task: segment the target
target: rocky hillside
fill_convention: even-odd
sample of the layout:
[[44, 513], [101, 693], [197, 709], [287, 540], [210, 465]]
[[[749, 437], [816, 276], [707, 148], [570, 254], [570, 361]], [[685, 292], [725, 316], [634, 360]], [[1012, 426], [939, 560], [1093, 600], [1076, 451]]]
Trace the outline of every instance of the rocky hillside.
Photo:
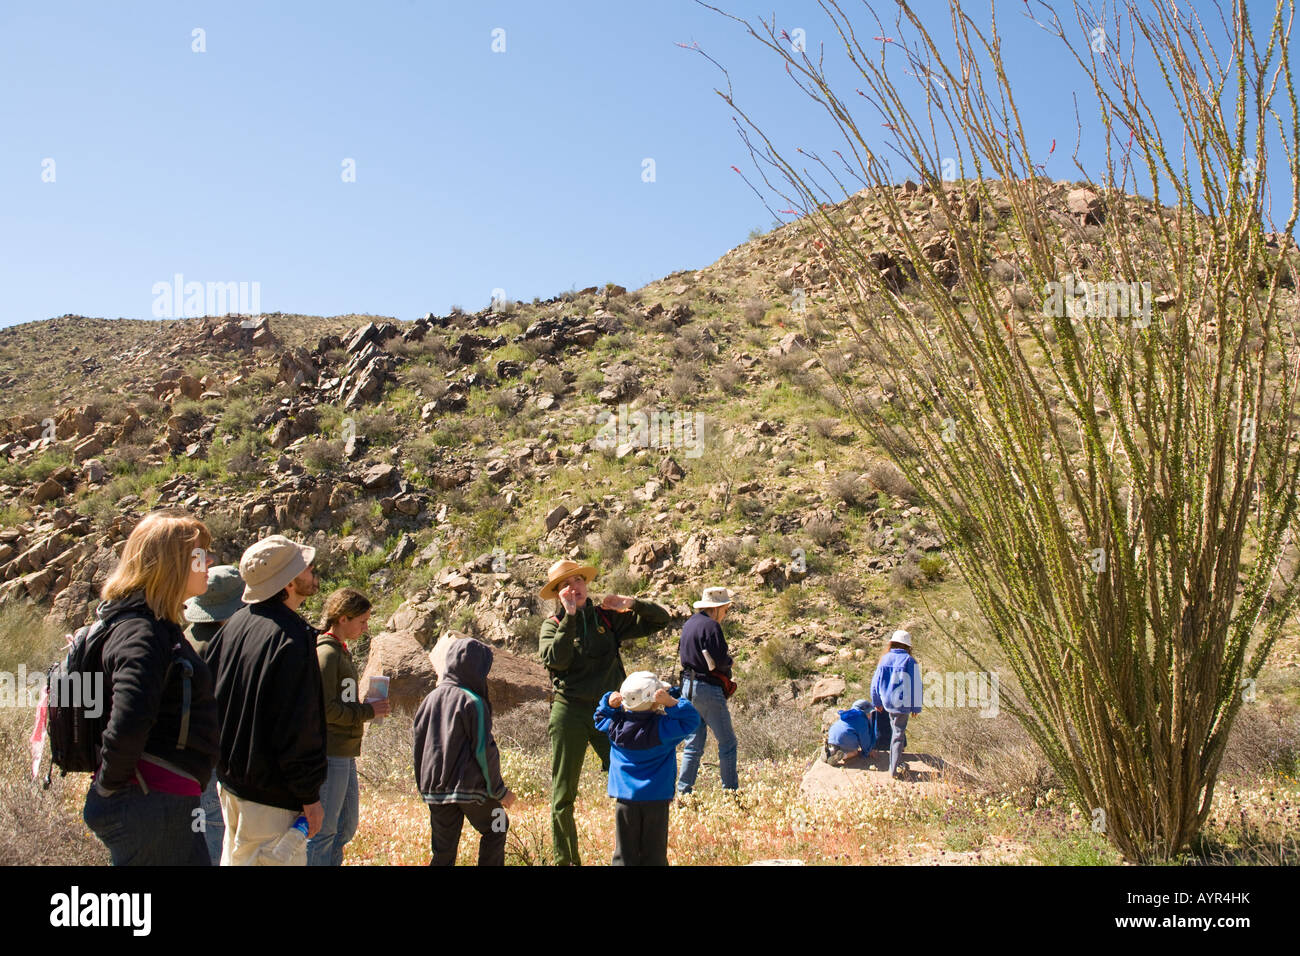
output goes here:
[[[221, 560], [236, 564], [241, 550], [264, 534], [283, 532], [317, 546], [326, 589], [352, 583], [377, 600], [370, 666], [398, 672], [421, 667], [423, 649], [447, 629], [471, 634], [528, 657], [545, 609], [535, 596], [548, 564], [562, 555], [595, 561], [602, 570], [594, 590], [643, 594], [685, 613], [704, 585], [724, 584], [740, 592], [733, 628], [752, 704], [816, 703], [859, 692], [886, 634], [899, 625], [924, 625], [923, 605], [970, 628], [965, 590], [947, 575], [943, 539], [906, 482], [857, 429], [818, 363], [830, 360], [865, 369], [872, 358], [852, 344], [819, 356], [811, 340], [835, 326], [830, 287], [814, 241], [794, 222], [740, 246], [700, 271], [677, 273], [632, 292], [611, 284], [535, 301], [405, 320], [390, 317], [270, 315], [156, 322], [65, 317], [0, 330], [0, 606], [31, 605], [63, 629], [87, 621], [100, 585], [135, 522], [152, 507], [183, 506], [208, 522]], [[931, 236], [926, 254], [946, 262], [945, 228], [926, 190], [906, 183], [899, 196]], [[1069, 183], [1057, 183], [1050, 212], [1078, 221], [1085, 260], [1096, 206]], [[672, 670], [676, 639], [637, 651], [640, 665]], [[882, 221], [868, 194], [849, 199], [854, 225], [872, 229]], [[535, 695], [541, 670], [520, 661], [520, 701]], [[882, 248], [872, 264], [908, 280], [898, 256]], [[1278, 648], [1278, 664], [1295, 666], [1294, 637]], [[1008, 257], [1018, 238], [1007, 228], [996, 245]], [[987, 265], [996, 280], [1014, 271], [995, 256]], [[998, 204], [975, 213], [1001, 222]]]

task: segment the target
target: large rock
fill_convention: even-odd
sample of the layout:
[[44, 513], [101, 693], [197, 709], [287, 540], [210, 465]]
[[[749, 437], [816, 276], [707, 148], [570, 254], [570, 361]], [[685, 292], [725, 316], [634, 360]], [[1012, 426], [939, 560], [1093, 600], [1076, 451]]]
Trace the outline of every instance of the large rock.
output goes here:
[[846, 689], [846, 681], [840, 677], [825, 677], [818, 680], [811, 689], [810, 701], [811, 705], [826, 701], [833, 701], [845, 693]]
[[372, 490], [388, 487], [395, 484], [400, 476], [400, 470], [393, 464], [382, 463], [374, 465], [364, 473], [361, 480], [364, 488]]
[[104, 452], [104, 446], [95, 436], [91, 435], [81, 441], [73, 448], [73, 462], [81, 463]]
[[36, 487], [32, 494], [32, 499], [35, 504], [42, 504], [62, 497], [65, 493], [64, 487], [51, 476]]
[[1085, 188], [1075, 188], [1068, 193], [1066, 199], [1069, 212], [1080, 217], [1085, 224], [1100, 224], [1104, 219], [1105, 209], [1103, 200], [1094, 192]]
[[[390, 678], [389, 697], [395, 709], [412, 712], [436, 684], [437, 675], [429, 654], [411, 632], [384, 632], [372, 638], [367, 664], [360, 683], [364, 689], [369, 676], [382, 674]], [[528, 701], [545, 699], [549, 686], [548, 674], [540, 664], [498, 648], [493, 648], [494, 660], [488, 679], [488, 690], [494, 714], [500, 715]]]
[[567, 507], [563, 505], [558, 505], [545, 516], [545, 527], [548, 532], [552, 531], [569, 515], [569, 511]]
[[784, 567], [781, 561], [772, 557], [768, 557], [761, 560], [754, 566], [751, 573], [756, 578], [764, 585], [778, 589], [782, 588], [788, 583]]
[[186, 398], [196, 400], [200, 397], [204, 390], [200, 380], [191, 375], [185, 374], [180, 376], [177, 382], [177, 387], [181, 394]]
[[81, 438], [91, 435], [100, 416], [95, 405], [84, 405], [66, 409], [57, 416], [55, 424], [55, 437], [60, 440], [75, 437]]
[[814, 761], [802, 778], [800, 789], [804, 796], [811, 798], [827, 798], [857, 802], [863, 800], [878, 801], [889, 788], [908, 785], [919, 786], [928, 791], [940, 787], [945, 764], [944, 760], [928, 754], [904, 753], [900, 769], [905, 782], [891, 781], [888, 772], [889, 763], [888, 742], [869, 760], [861, 756], [848, 761], [841, 767], [832, 766], [819, 759]]
[[[389, 630], [413, 634], [419, 643], [425, 646], [431, 646], [437, 637], [441, 615], [441, 610], [437, 604], [430, 602], [415, 604], [404, 602], [393, 614], [386, 625]], [[431, 546], [437, 548], [436, 542]]]
[[671, 557], [671, 543], [665, 541], [643, 540], [633, 544], [627, 549], [626, 557], [630, 571], [647, 573], [659, 570]]
[[698, 532], [691, 535], [681, 549], [678, 562], [683, 569], [693, 571], [703, 570], [711, 564], [707, 551], [708, 538], [703, 532]]

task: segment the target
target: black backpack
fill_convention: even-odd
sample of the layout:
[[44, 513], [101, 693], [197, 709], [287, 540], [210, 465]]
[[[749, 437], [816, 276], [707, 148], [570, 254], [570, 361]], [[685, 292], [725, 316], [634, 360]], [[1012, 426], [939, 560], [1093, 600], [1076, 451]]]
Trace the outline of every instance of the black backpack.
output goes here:
[[[100, 605], [95, 623], [76, 630], [63, 660], [52, 665], [47, 674], [47, 728], [52, 760], [43, 782], [45, 788], [50, 786], [53, 765], [59, 766], [62, 776], [72, 773], [95, 773], [101, 758], [102, 737], [111, 703], [103, 680], [102, 647], [110, 627], [122, 620], [147, 616], [138, 612], [124, 611], [105, 619]], [[170, 680], [171, 668], [179, 664], [183, 670], [183, 714], [177, 748], [184, 749], [188, 735], [192, 665], [177, 653], [179, 644], [173, 648], [174, 658], [165, 680]]]

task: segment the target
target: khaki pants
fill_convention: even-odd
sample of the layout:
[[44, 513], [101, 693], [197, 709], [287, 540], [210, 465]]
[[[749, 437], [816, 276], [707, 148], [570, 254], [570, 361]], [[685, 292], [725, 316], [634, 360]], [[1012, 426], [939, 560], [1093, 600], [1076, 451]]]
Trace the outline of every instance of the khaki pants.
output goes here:
[[[270, 855], [270, 849], [293, 824], [301, 812], [269, 806], [240, 798], [218, 785], [219, 798], [226, 827], [220, 862], [222, 866], [248, 866], [279, 865]], [[305, 866], [307, 862], [305, 843], [290, 860], [288, 865]]]

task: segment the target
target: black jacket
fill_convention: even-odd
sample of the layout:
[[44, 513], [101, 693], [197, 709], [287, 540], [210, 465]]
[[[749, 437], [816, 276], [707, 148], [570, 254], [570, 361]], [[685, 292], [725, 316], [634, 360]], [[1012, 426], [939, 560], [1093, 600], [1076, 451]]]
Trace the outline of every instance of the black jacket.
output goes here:
[[[491, 731], [491, 708], [488, 699], [487, 678], [493, 659], [492, 648], [474, 639], [457, 639], [448, 649], [443, 673], [435, 689], [428, 694], [417, 709], [413, 729], [413, 757], [417, 786], [424, 800], [431, 804], [462, 803], [481, 803], [502, 798], [507, 792], [499, 768], [499, 752]], [[466, 691], [472, 692], [481, 702], [481, 706]]]
[[317, 801], [327, 773], [324, 701], [315, 645], [317, 631], [281, 601], [274, 599], [243, 607], [225, 622], [206, 648], [206, 659], [215, 679], [220, 728], [220, 757], [217, 767], [219, 781], [237, 797], [293, 811]]
[[[143, 752], [159, 757], [194, 777], [202, 787], [207, 783], [218, 752], [217, 711], [212, 674], [176, 624], [155, 617], [141, 591], [100, 605], [99, 616], [112, 622], [99, 647], [107, 702], [98, 780], [105, 789], [115, 790], [136, 783], [136, 764]], [[189, 723], [185, 748], [177, 749], [183, 710], [183, 666], [172, 661], [181, 656], [192, 666]], [[143, 616], [112, 620], [119, 614], [126, 611]]]

